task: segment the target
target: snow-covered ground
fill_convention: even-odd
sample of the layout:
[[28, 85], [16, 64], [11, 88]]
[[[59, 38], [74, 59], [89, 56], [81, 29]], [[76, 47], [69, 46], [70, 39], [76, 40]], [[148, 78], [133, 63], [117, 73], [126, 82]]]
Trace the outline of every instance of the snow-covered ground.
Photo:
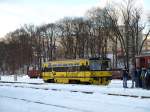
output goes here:
[[[18, 83], [4, 83], [0, 82], [0, 112], [101, 112], [119, 112], [117, 111], [126, 112], [149, 112], [150, 110], [150, 98], [146, 98], [144, 99], [140, 97], [145, 96], [150, 97], [150, 91], [136, 88], [132, 89], [128, 88], [129, 89], [123, 89], [122, 86], [122, 81], [116, 80], [112, 80], [110, 84], [107, 86], [87, 85], [65, 84], [46, 84], [40, 79], [31, 79], [26, 76], [21, 76], [23, 77], [18, 77], [18, 82], [43, 83], [43, 84], [38, 85], [32, 84]], [[3, 81], [10, 81], [12, 82], [14, 80], [13, 76], [2, 76], [1, 79]], [[129, 95], [129, 96], [122, 96], [108, 95], [110, 94], [116, 94]], [[129, 80], [128, 82], [128, 86], [131, 86], [131, 82]], [[140, 96], [138, 97], [130, 97], [130, 94], [132, 96]]]
[[17, 76], [17, 81], [14, 81], [15, 78], [14, 75], [9, 75], [11, 76], [6, 75], [5, 76], [1, 76], [1, 80], [0, 81], [7, 81], [16, 82], [20, 82], [33, 83], [44, 83], [42, 79], [37, 79], [31, 78], [31, 79], [26, 75], [21, 75]]

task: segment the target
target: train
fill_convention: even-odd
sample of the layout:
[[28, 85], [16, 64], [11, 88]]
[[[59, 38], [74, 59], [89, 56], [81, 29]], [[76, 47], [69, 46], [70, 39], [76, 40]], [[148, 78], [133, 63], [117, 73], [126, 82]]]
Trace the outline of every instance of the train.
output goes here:
[[77, 83], [86, 84], [105, 85], [108, 85], [110, 82], [112, 77], [112, 73], [110, 69], [111, 65], [111, 60], [108, 58], [103, 59], [101, 58], [90, 58], [88, 59], [84, 59], [66, 60], [61, 60], [44, 62], [42, 65], [41, 74], [41, 78], [45, 81], [43, 82], [61, 83], [67, 84], [69, 83], [73, 84], [71, 83], [79, 84]]
[[39, 78], [41, 73], [41, 71], [38, 66], [32, 65], [31, 65], [27, 67], [27, 75], [31, 78]]
[[[135, 60], [136, 60], [134, 67], [137, 68], [141, 68], [139, 69], [145, 68], [146, 68], [146, 69], [150, 67], [150, 54], [143, 54], [135, 56]], [[112, 72], [112, 79], [122, 79], [122, 69], [121, 68], [119, 69], [113, 69]], [[129, 80], [131, 77], [131, 73], [129, 76]]]
[[136, 68], [149, 68], [150, 66], [150, 54], [146, 54], [144, 55], [140, 55], [136, 56]]

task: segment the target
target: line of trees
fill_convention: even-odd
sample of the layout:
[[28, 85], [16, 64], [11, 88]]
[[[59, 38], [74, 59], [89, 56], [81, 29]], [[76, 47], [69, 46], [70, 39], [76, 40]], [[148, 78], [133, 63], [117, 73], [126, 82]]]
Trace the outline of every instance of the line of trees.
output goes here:
[[[40, 66], [43, 61], [47, 61], [59, 59], [73, 59], [80, 58], [97, 57], [101, 57], [105, 58], [108, 54], [108, 45], [112, 42], [113, 60], [114, 60], [113, 67], [117, 67], [118, 60], [122, 60], [125, 67], [129, 68], [130, 62], [135, 65], [135, 56], [141, 54], [142, 48], [144, 43], [148, 36], [150, 32], [150, 28], [145, 28], [146, 25], [142, 23], [142, 19], [141, 18], [142, 14], [142, 10], [134, 6], [136, 0], [126, 0], [126, 2], [123, 2], [119, 10], [112, 4], [110, 4], [104, 8], [93, 8], [87, 11], [85, 17], [72, 18], [70, 17], [62, 19], [55, 23], [50, 23], [39, 26], [29, 25], [25, 25], [18, 29], [14, 31], [7, 34], [0, 42], [0, 65], [1, 71], [9, 71], [13, 73], [25, 67], [25, 66], [34, 65]], [[121, 58], [117, 55], [118, 47], [121, 49], [122, 56]], [[146, 35], [144, 39], [142, 33], [146, 29], [147, 29]]]

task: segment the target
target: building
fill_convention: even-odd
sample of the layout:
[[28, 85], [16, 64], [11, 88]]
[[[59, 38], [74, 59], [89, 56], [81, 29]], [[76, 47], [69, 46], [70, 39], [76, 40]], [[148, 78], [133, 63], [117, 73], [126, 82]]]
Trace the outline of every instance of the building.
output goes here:
[[144, 43], [142, 50], [143, 53], [146, 54], [150, 53], [150, 35]]
[[[143, 38], [143, 34], [142, 31], [138, 34], [139, 38], [138, 36], [138, 41], [137, 43], [135, 38], [132, 38], [133, 34], [132, 30], [129, 29], [131, 28], [127, 29], [124, 28], [126, 27], [122, 25], [120, 26], [119, 27], [120, 32], [123, 37], [123, 39], [125, 43], [124, 43], [126, 48], [128, 48], [128, 58], [129, 62], [127, 63], [131, 63], [134, 57], [137, 52], [135, 52], [140, 50], [140, 46], [142, 43]], [[112, 42], [112, 40], [108, 41], [108, 46], [107, 44], [108, 49], [107, 47], [109, 54], [110, 52], [113, 56], [112, 55], [113, 59], [112, 59], [115, 67], [117, 65], [117, 67], [122, 66], [123, 64], [124, 58], [125, 60], [124, 55], [126, 54], [124, 54], [122, 49], [121, 46], [119, 39], [118, 38], [116, 43]], [[116, 62], [121, 64], [118, 66], [118, 64], [114, 64], [116, 63]], [[127, 32], [129, 33], [127, 34], [126, 32]], [[127, 31], [125, 30], [129, 30]], [[117, 47], [116, 45], [117, 43]], [[135, 46], [137, 47], [134, 47]], [[116, 54], [118, 55], [115, 55]]]

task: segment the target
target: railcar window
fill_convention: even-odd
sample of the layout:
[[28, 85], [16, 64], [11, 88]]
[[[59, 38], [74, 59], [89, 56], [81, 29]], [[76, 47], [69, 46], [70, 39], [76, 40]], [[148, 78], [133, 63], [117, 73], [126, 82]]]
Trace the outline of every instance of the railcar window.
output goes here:
[[140, 67], [144, 67], [146, 63], [145, 62], [145, 58], [141, 58], [140, 61], [141, 64]]
[[50, 65], [50, 63], [48, 67], [46, 67], [42, 68], [42, 71], [45, 72], [53, 72], [51, 71], [60, 72], [69, 72], [84, 71], [89, 71], [90, 69], [90, 67], [88, 63], [85, 64], [87, 65], [79, 65], [78, 63], [76, 64], [77, 63], [73, 64], [72, 63], [70, 64], [56, 64]]
[[41, 68], [41, 71], [44, 72], [44, 68]]
[[71, 66], [69, 67], [55, 67], [54, 66], [53, 71], [60, 72], [72, 72], [79, 71], [80, 70], [79, 66]]
[[43, 71], [46, 72], [51, 72], [52, 70], [52, 68], [48, 68], [47, 67], [43, 68]]
[[105, 69], [109, 68], [109, 64], [108, 61], [103, 61], [102, 64], [102, 70], [107, 70]]
[[88, 71], [89, 70], [89, 66], [81, 65], [80, 67], [80, 71]]
[[67, 71], [68, 67], [55, 67], [54, 66], [53, 71], [59, 72], [63, 72]]

